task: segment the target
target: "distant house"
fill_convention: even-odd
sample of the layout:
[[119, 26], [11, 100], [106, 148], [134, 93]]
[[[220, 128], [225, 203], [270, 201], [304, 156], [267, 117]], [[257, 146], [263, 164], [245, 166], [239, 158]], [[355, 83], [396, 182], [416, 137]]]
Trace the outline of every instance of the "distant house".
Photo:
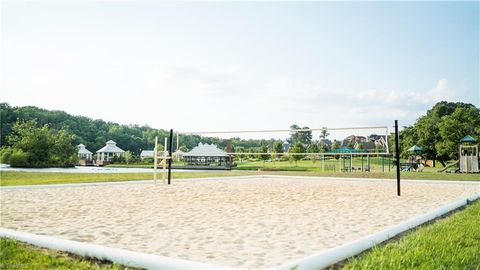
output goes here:
[[321, 145], [325, 145], [329, 148], [331, 148], [332, 144], [333, 144], [332, 141], [331, 141], [328, 139], [320, 139], [320, 140], [319, 144]]
[[146, 158], [153, 158], [154, 156], [154, 150], [142, 150], [140, 154], [140, 157], [142, 160]]
[[342, 142], [341, 146], [343, 147], [347, 146], [351, 144], [351, 145], [355, 145], [356, 142], [366, 142], [367, 140], [367, 138], [363, 136], [349, 135], [351, 136], [347, 136]]
[[190, 151], [183, 154], [183, 160], [187, 166], [212, 166], [230, 168], [231, 164], [230, 160], [230, 156], [224, 151], [220, 149], [215, 145], [211, 144], [204, 144], [200, 143]]
[[386, 135], [380, 135], [372, 134], [368, 137], [368, 141], [376, 143], [375, 144], [375, 146], [380, 146], [384, 148], [386, 148], [387, 143], [386, 139]]
[[96, 153], [96, 163], [98, 166], [102, 166], [107, 164], [111, 162], [112, 161], [114, 157], [119, 157], [124, 155], [125, 151], [117, 146], [116, 147], [116, 142], [112, 141], [114, 140], [109, 140], [103, 148], [99, 149]]
[[354, 146], [354, 149], [359, 151], [362, 152], [374, 152], [376, 147], [376, 145], [374, 142], [370, 142], [370, 141], [368, 142], [356, 142]]
[[79, 165], [85, 166], [89, 165], [93, 165], [93, 153], [87, 149], [86, 150], [86, 146], [84, 144], [80, 144], [76, 147], [78, 147], [78, 151]]

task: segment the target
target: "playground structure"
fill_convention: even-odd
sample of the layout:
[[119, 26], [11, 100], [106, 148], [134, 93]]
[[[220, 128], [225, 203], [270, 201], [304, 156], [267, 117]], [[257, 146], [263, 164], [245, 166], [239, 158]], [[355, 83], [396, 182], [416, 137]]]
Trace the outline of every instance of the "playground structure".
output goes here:
[[479, 173], [479, 159], [478, 144], [473, 144], [477, 142], [472, 136], [466, 135], [461, 141], [459, 148], [459, 171], [462, 173]]
[[479, 166], [479, 154], [477, 140], [468, 135], [460, 140], [459, 151], [459, 159], [453, 163], [449, 164], [442, 169], [437, 171], [440, 172], [468, 173], [480, 173]]

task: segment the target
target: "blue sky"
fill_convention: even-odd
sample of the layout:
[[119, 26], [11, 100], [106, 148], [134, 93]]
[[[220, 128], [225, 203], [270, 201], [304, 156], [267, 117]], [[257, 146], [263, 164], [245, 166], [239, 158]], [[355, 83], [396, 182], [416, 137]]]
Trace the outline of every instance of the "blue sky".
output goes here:
[[31, 105], [128, 124], [147, 124], [154, 127], [181, 130], [202, 130], [286, 128], [293, 123], [314, 127], [389, 125], [397, 118], [403, 126], [411, 124], [439, 100], [470, 102], [480, 107], [479, 64], [479, 2], [336, 2], [212, 2], [208, 3], [126, 2], [38, 2], [22, 3], [1, 1], [1, 21], [0, 100], [15, 105]]

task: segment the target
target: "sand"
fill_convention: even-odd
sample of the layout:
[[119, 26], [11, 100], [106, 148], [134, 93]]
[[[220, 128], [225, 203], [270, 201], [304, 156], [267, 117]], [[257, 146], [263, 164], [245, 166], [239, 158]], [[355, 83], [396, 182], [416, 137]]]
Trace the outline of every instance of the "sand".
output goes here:
[[255, 269], [277, 266], [290, 260], [302, 258], [315, 253], [359, 238], [394, 225], [480, 191], [480, 186], [475, 184], [452, 184], [402, 183], [402, 197], [396, 197], [395, 181], [313, 180], [265, 177], [240, 179], [175, 181], [173, 185], [134, 184], [32, 189], [1, 190], [1, 227], [85, 242], [220, 265]]

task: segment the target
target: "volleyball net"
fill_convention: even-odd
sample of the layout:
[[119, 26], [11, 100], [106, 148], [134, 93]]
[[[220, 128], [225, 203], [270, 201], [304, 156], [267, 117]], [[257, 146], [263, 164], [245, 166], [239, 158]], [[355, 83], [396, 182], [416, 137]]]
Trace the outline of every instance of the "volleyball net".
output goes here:
[[[155, 161], [155, 171], [159, 165], [164, 169], [168, 166], [175, 169], [226, 170], [303, 171], [324, 172], [389, 172], [393, 165], [389, 142], [390, 138], [388, 126], [323, 128], [312, 128], [293, 126], [289, 129], [267, 130], [204, 131], [172, 132], [171, 144], [164, 138], [163, 151], [158, 151], [158, 157]], [[170, 152], [164, 150], [172, 148]]]

